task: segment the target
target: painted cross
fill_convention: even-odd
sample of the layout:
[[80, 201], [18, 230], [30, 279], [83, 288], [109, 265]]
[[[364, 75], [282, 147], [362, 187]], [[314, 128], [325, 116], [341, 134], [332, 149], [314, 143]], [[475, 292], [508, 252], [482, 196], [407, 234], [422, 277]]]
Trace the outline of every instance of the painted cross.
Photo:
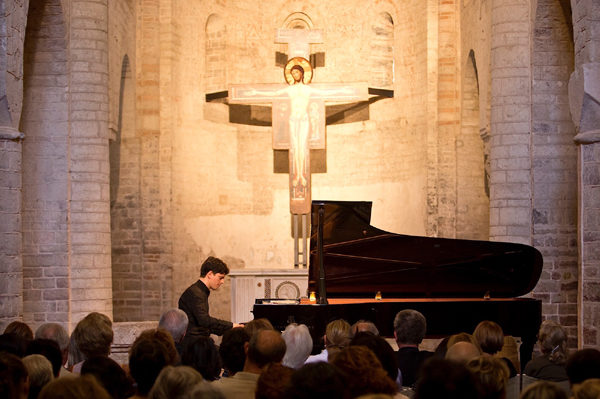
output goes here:
[[[352, 102], [368, 100], [367, 84], [309, 84], [312, 78], [312, 67], [306, 58], [297, 56], [288, 61], [284, 71], [288, 85], [280, 84], [234, 85], [229, 88], [229, 102], [241, 104], [272, 104], [273, 149], [289, 149], [289, 172], [290, 210], [292, 214], [310, 214], [311, 204], [310, 149], [324, 149], [326, 141], [325, 128], [325, 102]], [[303, 35], [288, 34], [286, 40], [302, 40]], [[307, 34], [304, 40], [316, 40], [314, 35]]]

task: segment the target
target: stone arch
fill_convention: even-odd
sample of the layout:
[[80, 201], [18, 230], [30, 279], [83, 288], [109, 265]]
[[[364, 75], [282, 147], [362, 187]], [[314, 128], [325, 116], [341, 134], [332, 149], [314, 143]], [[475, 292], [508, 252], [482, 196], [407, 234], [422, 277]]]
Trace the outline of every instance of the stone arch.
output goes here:
[[544, 310], [545, 317], [560, 318], [562, 324], [568, 328], [571, 335], [575, 336], [577, 297], [577, 227], [577, 148], [573, 143], [575, 131], [569, 109], [568, 85], [574, 62], [573, 42], [569, 30], [570, 11], [564, 9], [565, 3], [558, 0], [538, 0], [535, 11], [535, 24], [533, 32], [532, 63], [532, 114], [531, 139], [533, 195], [532, 202], [533, 241], [544, 257], [544, 272], [533, 294], [545, 300], [548, 305]]
[[489, 239], [489, 198], [488, 179], [485, 166], [489, 156], [486, 156], [485, 146], [480, 134], [479, 86], [475, 53], [471, 50], [463, 71], [461, 97], [461, 128], [456, 141], [457, 177], [456, 237], [468, 239]]
[[69, 104], [66, 26], [60, 0], [30, 1], [24, 47], [23, 74], [23, 109], [19, 130], [28, 137], [23, 143], [22, 206], [23, 252], [23, 308], [25, 322], [69, 321], [70, 293], [68, 281], [70, 240], [67, 224], [69, 213], [69, 174], [70, 160]]
[[143, 256], [141, 182], [141, 143], [135, 132], [135, 89], [129, 57], [125, 55], [122, 62], [117, 123], [115, 138], [109, 145], [110, 167], [110, 202], [111, 224], [111, 254], [114, 321], [134, 321], [143, 319], [143, 304], [141, 300], [142, 282], [142, 264]]
[[313, 22], [309, 15], [305, 13], [301, 12], [294, 12], [287, 17], [282, 25], [285, 29], [313, 29]]
[[207, 93], [223, 90], [227, 83], [227, 71], [226, 67], [227, 63], [226, 44], [227, 46], [226, 35], [226, 26], [224, 18], [217, 14], [211, 14], [207, 20], [205, 28], [206, 41], [205, 56], [206, 82], [206, 89]]
[[370, 34], [368, 71], [369, 69], [369, 84], [373, 87], [392, 88], [394, 81], [394, 22], [392, 16], [386, 12], [379, 12], [372, 22]]

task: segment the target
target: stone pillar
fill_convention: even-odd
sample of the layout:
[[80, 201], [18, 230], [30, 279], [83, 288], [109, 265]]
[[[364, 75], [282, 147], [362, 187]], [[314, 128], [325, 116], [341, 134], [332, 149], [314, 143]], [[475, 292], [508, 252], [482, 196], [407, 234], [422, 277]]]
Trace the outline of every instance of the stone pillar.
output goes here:
[[492, 4], [492, 30], [491, 71], [492, 81], [490, 170], [490, 239], [531, 244], [532, 228], [532, 193], [530, 149], [531, 145], [530, 125], [531, 121], [530, 31], [531, 21], [529, 0], [494, 0]]
[[577, 131], [575, 141], [579, 146], [578, 158], [579, 210], [578, 236], [579, 254], [578, 319], [578, 347], [597, 347], [600, 343], [600, 267], [600, 107], [600, 30], [592, 28], [600, 25], [600, 4], [594, 0], [582, 0], [573, 5], [573, 17], [575, 52], [575, 68], [569, 83], [569, 101], [572, 115]]
[[69, 216], [71, 240], [70, 262], [71, 314], [72, 322], [76, 322], [92, 311], [101, 312], [112, 318], [112, 287], [111, 266], [109, 165], [108, 94], [108, 17], [107, 0], [73, 0], [71, 4], [69, 38], [70, 78], [70, 212]]

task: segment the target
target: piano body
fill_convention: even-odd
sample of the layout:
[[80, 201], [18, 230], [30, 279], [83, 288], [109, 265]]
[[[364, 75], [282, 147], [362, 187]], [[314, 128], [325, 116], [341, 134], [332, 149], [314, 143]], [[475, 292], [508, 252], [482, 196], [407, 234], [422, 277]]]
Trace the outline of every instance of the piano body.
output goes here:
[[440, 337], [462, 332], [471, 333], [481, 320], [491, 320], [499, 323], [506, 335], [521, 337], [521, 365], [525, 364], [530, 358], [541, 321], [541, 300], [518, 297], [529, 293], [535, 286], [542, 271], [542, 256], [535, 248], [521, 244], [412, 236], [390, 233], [370, 226], [371, 202], [312, 201], [309, 271], [309, 290], [319, 294], [316, 302], [303, 301], [298, 304], [278, 304], [274, 301], [258, 300], [253, 309], [254, 318], [268, 318], [276, 328], [283, 330], [290, 322], [307, 324], [316, 343], [323, 334], [328, 321], [343, 318], [351, 324], [361, 319], [373, 321], [383, 336], [393, 337], [393, 320], [397, 312], [404, 309], [415, 309], [424, 314], [427, 320], [427, 336]]

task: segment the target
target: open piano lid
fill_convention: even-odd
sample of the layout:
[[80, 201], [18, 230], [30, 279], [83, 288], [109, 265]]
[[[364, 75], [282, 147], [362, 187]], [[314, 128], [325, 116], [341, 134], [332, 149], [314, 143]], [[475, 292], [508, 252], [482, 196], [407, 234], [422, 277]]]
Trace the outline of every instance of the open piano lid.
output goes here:
[[390, 233], [370, 226], [371, 202], [312, 201], [309, 271], [309, 291], [318, 292], [319, 266], [317, 249], [318, 209], [324, 207], [323, 240], [323, 259], [327, 298], [344, 297], [373, 298], [379, 290], [384, 298], [432, 297], [437, 298], [510, 298], [527, 294], [535, 287], [542, 271], [542, 254], [531, 246], [512, 243], [421, 237]]

